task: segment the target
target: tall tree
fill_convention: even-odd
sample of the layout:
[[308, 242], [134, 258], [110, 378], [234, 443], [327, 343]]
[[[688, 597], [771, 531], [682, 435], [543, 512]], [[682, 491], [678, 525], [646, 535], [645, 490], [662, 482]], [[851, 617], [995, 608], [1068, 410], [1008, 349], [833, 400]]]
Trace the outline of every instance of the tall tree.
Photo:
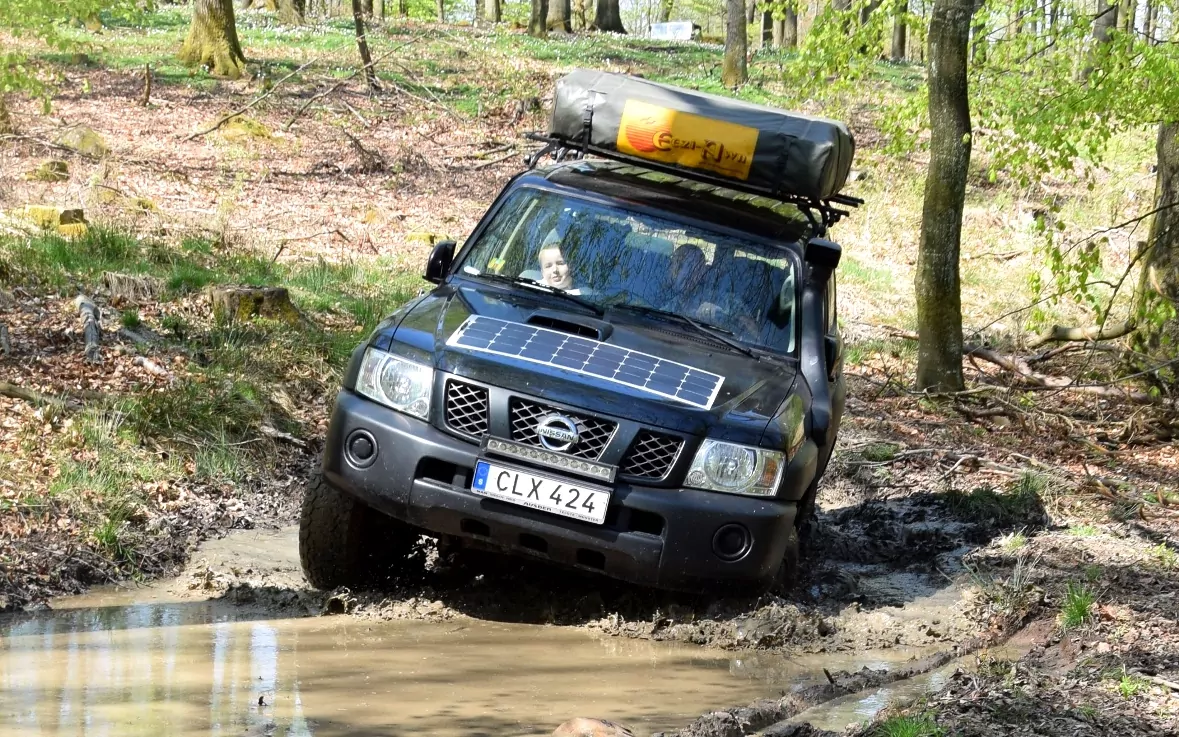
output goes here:
[[722, 83], [729, 88], [734, 88], [746, 82], [748, 77], [747, 64], [747, 29], [745, 21], [745, 3], [741, 0], [727, 0], [727, 22], [722, 69]]
[[497, 23], [501, 22], [502, 16], [502, 7], [501, 0], [484, 0], [486, 13], [485, 18], [492, 23]]
[[[1139, 348], [1153, 353], [1166, 338], [1172, 348], [1179, 339], [1179, 321], [1175, 317], [1179, 312], [1179, 120], [1168, 120], [1159, 125], [1156, 146], [1157, 164], [1158, 168], [1154, 201], [1154, 214], [1149, 233], [1136, 298], [1136, 312], [1139, 334], [1136, 338]], [[1150, 320], [1151, 315], [1170, 316], [1170, 319]]]
[[963, 346], [959, 263], [963, 212], [972, 133], [969, 107], [967, 61], [973, 0], [934, 0], [929, 27], [928, 110], [931, 131], [930, 154], [925, 190], [916, 279], [919, 348], [916, 386], [920, 390], [953, 391], [963, 388], [962, 361]]
[[893, 16], [892, 39], [890, 51], [890, 57], [893, 62], [901, 62], [906, 58], [907, 32], [906, 17], [908, 13], [909, 0], [894, 0], [893, 7]]
[[1135, 30], [1136, 24], [1136, 16], [1138, 0], [1122, 0], [1120, 5], [1118, 21], [1119, 27], [1123, 32], [1131, 33]]
[[596, 0], [594, 27], [600, 31], [626, 33], [621, 18], [619, 0]]
[[531, 9], [528, 30], [529, 35], [536, 37], [543, 38], [547, 35], [548, 0], [531, 0]]
[[375, 91], [379, 89], [373, 62], [367, 41], [361, 0], [351, 0], [356, 40], [359, 54], [363, 67], [365, 80], [369, 89]]
[[[306, 0], [279, 0], [278, 5], [278, 18], [280, 22], [289, 25], [301, 25], [305, 22], [306, 12]], [[372, 1], [368, 0], [368, 13], [371, 17], [372, 9]]]
[[193, 15], [188, 35], [179, 52], [180, 61], [191, 66], [205, 66], [214, 75], [234, 79], [240, 78], [245, 70], [245, 58], [237, 35], [232, 0], [193, 0]]
[[672, 14], [674, 0], [660, 0], [658, 8], [657, 22], [664, 23], [669, 22]]
[[548, 0], [547, 23], [549, 32], [564, 34], [572, 32], [572, 11], [571, 0]]
[[1092, 30], [1093, 45], [1090, 50], [1088, 62], [1080, 71], [1080, 79], [1085, 80], [1092, 74], [1095, 59], [1109, 44], [1112, 32], [1117, 26], [1119, 6], [1116, 1], [1104, 0], [1097, 0], [1097, 12], [1093, 21]]
[[442, 23], [446, 23], [446, 13], [445, 0], [436, 0], [436, 14], [438, 22]]

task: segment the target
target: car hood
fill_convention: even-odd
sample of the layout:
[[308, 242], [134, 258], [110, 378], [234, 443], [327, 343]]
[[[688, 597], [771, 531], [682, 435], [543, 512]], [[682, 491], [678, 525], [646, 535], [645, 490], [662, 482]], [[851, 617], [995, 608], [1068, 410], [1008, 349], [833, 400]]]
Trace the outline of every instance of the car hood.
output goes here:
[[[437, 370], [592, 412], [630, 419], [638, 422], [698, 436], [708, 436], [750, 444], [761, 444], [769, 421], [781, 412], [798, 376], [793, 361], [770, 357], [759, 360], [705, 340], [692, 339], [680, 326], [656, 320], [636, 319], [629, 315], [617, 322], [603, 342], [697, 368], [724, 377], [710, 408], [706, 409], [621, 384], [553, 366], [447, 344], [452, 335], [473, 315], [526, 324], [540, 309], [550, 316], [563, 307], [557, 298], [541, 294], [534, 297], [519, 290], [484, 289], [462, 284], [444, 286], [410, 304], [376, 330], [371, 341], [374, 348], [430, 358]], [[563, 314], [574, 321], [589, 315], [574, 308]]]

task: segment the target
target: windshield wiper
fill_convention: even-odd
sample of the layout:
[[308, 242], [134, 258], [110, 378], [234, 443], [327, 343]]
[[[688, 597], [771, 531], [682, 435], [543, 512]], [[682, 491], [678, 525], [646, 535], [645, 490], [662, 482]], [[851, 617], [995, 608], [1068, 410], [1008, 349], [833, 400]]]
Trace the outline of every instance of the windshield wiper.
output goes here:
[[672, 311], [647, 306], [628, 303], [611, 304], [612, 309], [619, 309], [657, 317], [668, 318], [690, 326], [698, 332], [706, 335], [741, 353], [751, 357], [758, 357], [755, 352], [732, 338], [733, 332], [715, 325], [701, 322], [691, 317]]
[[466, 275], [491, 280], [520, 285], [563, 298], [593, 312], [596, 316], [602, 316], [605, 310], [596, 303], [558, 288], [523, 277], [483, 272], [478, 274], [468, 274]]

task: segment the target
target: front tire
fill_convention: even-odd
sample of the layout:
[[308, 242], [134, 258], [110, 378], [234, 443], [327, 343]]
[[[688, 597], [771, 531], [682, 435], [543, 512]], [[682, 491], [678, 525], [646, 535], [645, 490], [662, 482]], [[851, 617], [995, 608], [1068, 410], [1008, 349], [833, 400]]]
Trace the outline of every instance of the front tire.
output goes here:
[[317, 470], [307, 484], [301, 511], [300, 528], [300, 558], [303, 571], [310, 584], [317, 589], [328, 590], [341, 586], [360, 587], [384, 582], [403, 572], [420, 534], [415, 529], [370, 507], [354, 497], [332, 487]]

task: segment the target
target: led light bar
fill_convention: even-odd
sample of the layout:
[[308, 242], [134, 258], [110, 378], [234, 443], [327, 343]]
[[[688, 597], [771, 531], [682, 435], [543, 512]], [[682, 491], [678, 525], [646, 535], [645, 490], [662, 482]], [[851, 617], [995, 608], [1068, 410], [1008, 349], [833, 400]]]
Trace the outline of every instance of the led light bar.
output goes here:
[[485, 437], [483, 443], [484, 451], [531, 462], [559, 470], [586, 476], [602, 482], [613, 483], [618, 468], [611, 465], [595, 462], [500, 438]]

